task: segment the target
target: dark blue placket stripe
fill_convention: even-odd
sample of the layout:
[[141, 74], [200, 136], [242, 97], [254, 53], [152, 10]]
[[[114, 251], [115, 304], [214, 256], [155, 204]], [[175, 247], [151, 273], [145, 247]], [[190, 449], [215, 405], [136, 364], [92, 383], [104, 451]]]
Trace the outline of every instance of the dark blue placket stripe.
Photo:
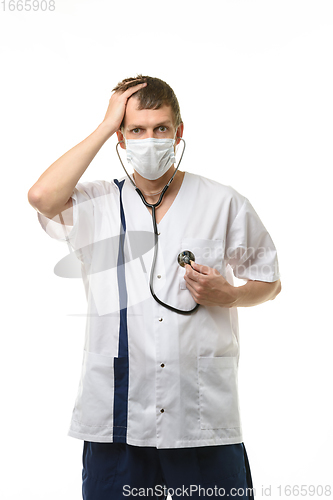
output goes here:
[[114, 409], [113, 432], [113, 442], [121, 442], [126, 443], [128, 408], [129, 363], [128, 352], [127, 308], [127, 293], [125, 277], [125, 269], [124, 246], [126, 231], [126, 224], [122, 201], [122, 189], [125, 181], [120, 182], [115, 179], [114, 181], [118, 187], [120, 192], [120, 206], [121, 228], [119, 242], [119, 247], [117, 267], [117, 273], [119, 297], [120, 316], [119, 339], [118, 357], [114, 359]]

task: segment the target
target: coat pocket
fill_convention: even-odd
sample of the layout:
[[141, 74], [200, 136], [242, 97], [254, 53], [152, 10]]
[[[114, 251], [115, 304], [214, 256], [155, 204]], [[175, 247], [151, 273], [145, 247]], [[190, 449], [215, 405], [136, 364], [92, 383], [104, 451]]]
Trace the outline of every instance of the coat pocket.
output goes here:
[[199, 357], [198, 362], [199, 394], [200, 402], [200, 421], [201, 429], [212, 429], [240, 427], [240, 420], [238, 396], [237, 375], [237, 357]]
[[73, 418], [84, 425], [95, 427], [102, 426], [112, 426], [113, 422], [114, 381], [114, 357], [94, 353], [84, 350], [81, 377], [77, 396], [73, 413]]
[[[225, 276], [223, 255], [224, 249], [224, 241], [220, 239], [211, 240], [213, 239], [183, 238], [181, 242], [181, 248], [179, 252], [187, 250], [191, 251], [194, 254], [196, 263], [216, 269], [217, 271]], [[179, 266], [179, 273], [180, 289], [187, 289], [185, 279], [184, 281], [185, 268]]]

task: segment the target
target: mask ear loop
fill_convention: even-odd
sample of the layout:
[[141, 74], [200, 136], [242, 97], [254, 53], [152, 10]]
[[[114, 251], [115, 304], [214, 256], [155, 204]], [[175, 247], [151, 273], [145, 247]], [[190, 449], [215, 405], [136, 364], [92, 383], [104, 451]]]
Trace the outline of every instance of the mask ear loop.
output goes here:
[[168, 182], [166, 186], [170, 187], [169, 186], [171, 183], [180, 165], [185, 150], [186, 144], [183, 138], [179, 137], [176, 138], [179, 139], [182, 141], [183, 141], [184, 145], [181, 156], [180, 158], [177, 166], [174, 173], [171, 178]]
[[124, 140], [120, 141], [119, 141], [116, 146], [116, 151], [119, 159], [122, 165], [122, 166], [126, 173], [129, 179], [135, 188], [137, 187], [134, 182], [129, 175], [123, 163], [118, 151], [118, 146], [120, 143], [124, 143]]

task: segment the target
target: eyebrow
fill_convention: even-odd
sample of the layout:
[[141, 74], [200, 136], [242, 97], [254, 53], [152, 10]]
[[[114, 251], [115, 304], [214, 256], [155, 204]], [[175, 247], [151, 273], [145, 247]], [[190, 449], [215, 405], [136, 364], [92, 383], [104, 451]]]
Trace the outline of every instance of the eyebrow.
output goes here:
[[[161, 126], [172, 125], [172, 122], [170, 120], [166, 120], [156, 125], [154, 128], [157, 128]], [[129, 125], [125, 128], [131, 129], [132, 127], [133, 129], [138, 128], [145, 128], [144, 126], [133, 124]]]

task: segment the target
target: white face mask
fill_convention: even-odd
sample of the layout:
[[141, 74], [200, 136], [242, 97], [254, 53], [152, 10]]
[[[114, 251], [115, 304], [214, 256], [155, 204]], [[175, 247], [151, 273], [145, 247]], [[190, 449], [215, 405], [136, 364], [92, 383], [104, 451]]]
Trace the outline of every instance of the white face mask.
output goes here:
[[151, 180], [155, 180], [164, 175], [176, 160], [174, 149], [175, 139], [167, 138], [163, 139], [151, 138], [145, 139], [125, 140], [127, 157], [128, 162], [143, 178]]

